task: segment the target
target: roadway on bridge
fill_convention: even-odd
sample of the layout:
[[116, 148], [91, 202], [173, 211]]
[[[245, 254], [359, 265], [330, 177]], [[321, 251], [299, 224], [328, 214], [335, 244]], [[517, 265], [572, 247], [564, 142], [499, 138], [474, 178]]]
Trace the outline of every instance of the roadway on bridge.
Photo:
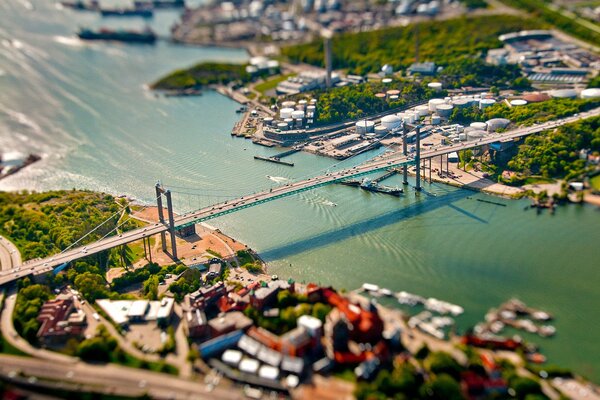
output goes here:
[[[358, 177], [379, 171], [416, 163], [413, 155], [404, 156], [400, 153], [394, 153], [351, 168], [334, 172], [281, 186], [214, 205], [176, 218], [175, 225], [179, 228], [215, 218], [247, 208], [354, 177]], [[156, 223], [146, 227], [126, 232], [117, 236], [108, 237], [82, 247], [75, 248], [47, 258], [30, 262], [10, 270], [0, 272], [0, 286], [14, 281], [24, 276], [49, 272], [59, 265], [150, 236], [168, 231], [168, 226], [160, 223]], [[438, 146], [421, 152], [421, 159], [433, 158], [453, 152], [472, 148], [497, 142], [507, 141], [557, 127], [580, 120], [600, 115], [600, 107], [574, 116], [521, 128], [498, 134], [492, 134], [478, 141], [465, 142], [444, 146]]]
[[6, 238], [0, 235], [0, 270], [10, 270], [22, 264], [20, 252], [13, 243]]

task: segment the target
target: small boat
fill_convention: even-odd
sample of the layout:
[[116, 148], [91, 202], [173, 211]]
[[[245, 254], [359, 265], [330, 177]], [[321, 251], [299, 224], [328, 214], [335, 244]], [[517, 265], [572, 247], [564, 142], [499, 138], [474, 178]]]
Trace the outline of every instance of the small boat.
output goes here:
[[137, 8], [106, 8], [100, 9], [101, 15], [107, 17], [130, 17], [139, 16], [145, 18], [152, 18], [154, 14], [153, 10], [151, 8], [141, 7]]
[[141, 31], [125, 30], [115, 30], [104, 28], [98, 30], [86, 29], [82, 29], [76, 34], [80, 39], [87, 40], [103, 40], [142, 43], [147, 43], [151, 44], [156, 42], [157, 38], [156, 34], [148, 28]]

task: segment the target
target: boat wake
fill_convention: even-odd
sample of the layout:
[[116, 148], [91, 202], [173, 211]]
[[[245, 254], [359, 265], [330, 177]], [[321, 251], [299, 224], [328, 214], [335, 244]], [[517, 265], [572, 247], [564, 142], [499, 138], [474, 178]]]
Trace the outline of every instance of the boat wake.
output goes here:
[[266, 175], [266, 178], [277, 183], [281, 183], [284, 182], [289, 181], [289, 179], [284, 177], [280, 177], [274, 176]]
[[85, 45], [85, 43], [77, 38], [76, 37], [66, 36], [54, 36], [54, 38], [53, 38], [55, 42], [69, 46], [76, 47], [81, 47]]

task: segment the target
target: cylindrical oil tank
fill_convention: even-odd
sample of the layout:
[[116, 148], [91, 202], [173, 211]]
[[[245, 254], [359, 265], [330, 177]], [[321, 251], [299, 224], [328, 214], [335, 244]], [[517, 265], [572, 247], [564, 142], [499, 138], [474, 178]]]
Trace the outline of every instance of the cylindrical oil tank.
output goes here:
[[437, 106], [436, 105], [436, 110], [437, 114], [444, 118], [448, 118], [452, 114], [453, 108], [454, 108], [452, 104], [441, 104]]
[[375, 126], [374, 122], [366, 120], [361, 120], [357, 122], [356, 122], [355, 126], [356, 128], [356, 132], [359, 134], [363, 134], [370, 133], [374, 132], [374, 126]]
[[283, 120], [285, 121], [284, 122], [289, 126], [287, 127], [292, 127], [293, 125], [293, 121], [295, 121], [291, 118], [287, 118]]
[[284, 131], [282, 130], [287, 130], [288, 128], [288, 124], [284, 122], [278, 122], [280, 123], [276, 123], [278, 124], [276, 125], [278, 129]]
[[480, 109], [484, 109], [495, 104], [496, 102], [495, 100], [491, 99], [486, 99], [484, 98], [480, 100], [479, 105]]
[[431, 82], [426, 86], [431, 89], [437, 91], [441, 91], [442, 87], [442, 83], [438, 82]]
[[298, 110], [296, 110], [291, 113], [291, 118], [295, 120], [300, 119], [300, 120], [304, 118], [305, 116], [305, 115], [304, 111]]
[[388, 115], [381, 118], [381, 125], [387, 129], [388, 130], [396, 129], [397, 128], [401, 126], [402, 120], [398, 117], [395, 115]]
[[515, 99], [510, 101], [510, 105], [514, 107], [517, 106], [522, 106], [527, 104], [527, 101], [523, 99]]
[[481, 130], [470, 130], [472, 131], [465, 132], [467, 140], [478, 140], [482, 138], [486, 135], [486, 132]]
[[436, 98], [429, 100], [428, 105], [429, 111], [431, 112], [435, 112], [436, 110], [437, 105], [443, 104], [445, 103], [444, 99]]
[[280, 111], [280, 118], [282, 119], [291, 118], [292, 113], [295, 111], [293, 108], [282, 108]]
[[470, 124], [470, 127], [479, 130], [487, 130], [487, 123], [483, 122], [474, 122]]
[[282, 109], [287, 108], [294, 108], [296, 106], [296, 102], [292, 101], [284, 101], [282, 104]]
[[429, 114], [429, 109], [428, 105], [420, 105], [414, 108], [414, 109], [420, 117], [423, 117]]
[[263, 122], [264, 124], [269, 126], [272, 125], [274, 120], [273, 117], [265, 117], [263, 120]]
[[504, 128], [510, 123], [510, 120], [503, 118], [495, 118], [487, 121], [486, 120], [487, 126], [488, 133], [489, 132], [494, 132], [499, 129]]
[[384, 135], [388, 132], [388, 128], [382, 125], [376, 125], [374, 129], [374, 133], [377, 135]]
[[462, 98], [460, 98], [452, 101], [455, 107], [460, 108], [465, 108], [470, 106], [471, 104], [471, 100], [466, 99]]
[[573, 98], [577, 97], [577, 91], [573, 89], [556, 89], [558, 90], [553, 90], [549, 92], [549, 95], [554, 98]]
[[441, 123], [441, 119], [439, 115], [434, 114], [433, 116], [432, 114], [431, 121], [432, 125], [439, 125]]
[[600, 97], [600, 88], [590, 88], [583, 90], [580, 95], [581, 97], [585, 99], [596, 98]]
[[462, 133], [458, 135], [458, 139], [461, 141], [465, 141], [467, 139], [467, 135], [466, 133]]

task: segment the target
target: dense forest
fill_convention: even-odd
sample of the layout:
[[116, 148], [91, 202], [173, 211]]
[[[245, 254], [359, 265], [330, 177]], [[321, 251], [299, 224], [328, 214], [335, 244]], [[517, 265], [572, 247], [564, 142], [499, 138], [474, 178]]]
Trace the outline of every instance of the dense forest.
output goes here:
[[241, 64], [211, 63], [201, 63], [189, 68], [175, 71], [153, 83], [151, 87], [156, 90], [177, 90], [193, 88], [199, 88], [213, 84], [224, 84], [235, 81], [246, 82], [250, 81], [251, 75], [246, 72], [246, 66]]
[[588, 149], [596, 153], [600, 152], [600, 117], [587, 119], [536, 135], [532, 135], [526, 138], [523, 144], [519, 146], [517, 154], [508, 162], [508, 166], [511, 170], [527, 175], [540, 175], [546, 178], [562, 178], [568, 180], [580, 177], [587, 169], [586, 160], [579, 157], [579, 150]]
[[[356, 85], [340, 87], [313, 92], [312, 96], [318, 99], [319, 109], [318, 122], [324, 124], [358, 119], [373, 114], [423, 101], [433, 96], [434, 92], [422, 85], [416, 83], [395, 81], [387, 86], [379, 82], [375, 83], [370, 82]], [[400, 90], [399, 100], [395, 101], [389, 101], [375, 96], [375, 94], [392, 89]]]
[[[120, 207], [115, 201], [114, 197], [106, 194], [84, 191], [53, 191], [41, 193], [15, 192], [0, 192], [0, 232], [10, 238], [20, 250], [24, 260], [39, 257], [43, 257], [61, 251], [89, 232], [99, 224], [112, 216], [111, 220], [86, 237], [82, 244], [99, 239], [115, 228], [118, 220]], [[125, 230], [133, 225], [127, 224], [121, 228]]]
[[548, 2], [543, 0], [500, 0], [504, 3], [512, 7], [523, 9], [531, 14], [533, 18], [548, 23], [565, 32], [595, 45], [600, 44], [600, 33], [594, 31], [582, 25], [576, 21], [564, 15], [559, 11], [552, 10], [548, 6]]
[[[496, 15], [473, 18], [461, 18], [442, 21], [428, 21], [406, 27], [395, 27], [367, 32], [341, 34], [333, 38], [332, 43], [334, 69], [347, 69], [351, 72], [361, 74], [376, 72], [385, 64], [391, 64], [395, 69], [408, 67], [415, 60], [415, 43], [416, 27], [418, 27], [420, 59], [435, 62], [443, 66], [447, 66], [461, 59], [482, 53], [491, 48], [497, 48], [503, 46], [497, 37], [501, 34], [526, 29], [540, 28], [540, 24], [535, 21], [507, 15]], [[322, 40], [317, 40], [307, 44], [284, 47], [282, 51], [291, 61], [323, 66], [324, 61]]]
[[594, 99], [586, 100], [582, 99], [562, 99], [558, 98], [538, 103], [530, 103], [524, 106], [508, 107], [504, 102], [498, 103], [493, 106], [481, 110], [476, 106], [465, 108], [455, 108], [450, 120], [457, 123], [466, 124], [476, 121], [485, 121], [494, 118], [507, 118], [514, 124], [527, 126], [536, 123], [540, 123], [555, 119], [561, 118], [592, 109], [600, 106], [600, 99]]

